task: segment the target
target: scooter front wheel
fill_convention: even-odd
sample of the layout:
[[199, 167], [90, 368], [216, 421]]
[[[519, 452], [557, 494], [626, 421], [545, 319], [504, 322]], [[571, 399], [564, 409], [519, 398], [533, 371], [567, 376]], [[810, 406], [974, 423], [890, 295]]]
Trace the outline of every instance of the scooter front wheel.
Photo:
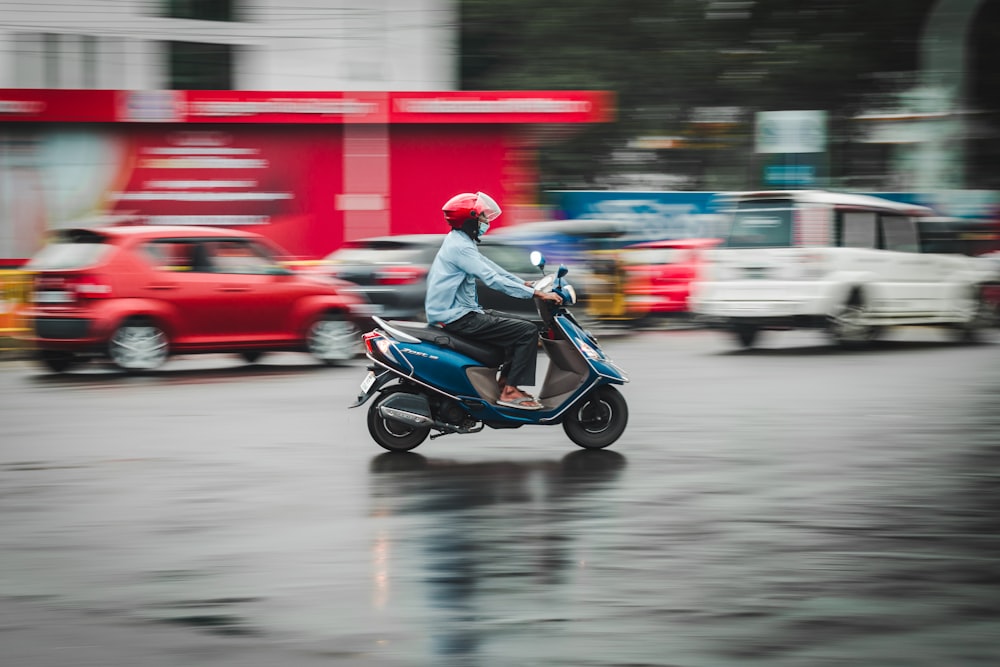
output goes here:
[[420, 445], [429, 435], [430, 428], [412, 427], [397, 421], [384, 418], [379, 410], [380, 405], [396, 391], [385, 391], [371, 405], [367, 414], [367, 424], [370, 434], [377, 444], [388, 451], [399, 452], [410, 451]]
[[605, 385], [587, 394], [569, 409], [563, 421], [563, 428], [568, 437], [576, 444], [586, 449], [601, 449], [607, 447], [616, 441], [624, 431], [628, 420], [628, 410], [626, 400], [614, 386]]

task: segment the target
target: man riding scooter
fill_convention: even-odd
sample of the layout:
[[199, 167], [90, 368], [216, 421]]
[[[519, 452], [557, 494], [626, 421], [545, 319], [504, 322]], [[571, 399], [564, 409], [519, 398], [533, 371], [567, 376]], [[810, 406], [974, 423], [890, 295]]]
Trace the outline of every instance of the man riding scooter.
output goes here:
[[514, 297], [527, 299], [533, 297], [561, 304], [562, 298], [554, 292], [538, 292], [530, 283], [515, 276], [481, 254], [477, 246], [480, 238], [501, 213], [499, 205], [484, 192], [458, 194], [447, 201], [442, 208], [445, 219], [452, 229], [445, 237], [429, 271], [425, 307], [427, 322], [449, 332], [497, 345], [505, 350], [506, 359], [500, 370], [498, 405], [527, 410], [538, 410], [543, 407], [534, 397], [520, 389], [519, 385], [534, 385], [538, 345], [538, 329], [534, 323], [493, 311], [485, 311], [479, 306], [476, 288], [477, 278], [490, 287]]

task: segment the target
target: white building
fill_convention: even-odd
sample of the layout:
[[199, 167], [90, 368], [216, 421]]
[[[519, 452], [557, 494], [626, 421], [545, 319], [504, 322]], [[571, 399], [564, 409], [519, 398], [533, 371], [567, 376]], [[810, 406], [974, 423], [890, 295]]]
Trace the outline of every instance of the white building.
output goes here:
[[454, 0], [280, 0], [37, 0], [0, 2], [0, 88], [130, 89], [341, 90], [383, 90], [388, 91], [453, 90], [458, 87], [457, 57], [458, 11]]

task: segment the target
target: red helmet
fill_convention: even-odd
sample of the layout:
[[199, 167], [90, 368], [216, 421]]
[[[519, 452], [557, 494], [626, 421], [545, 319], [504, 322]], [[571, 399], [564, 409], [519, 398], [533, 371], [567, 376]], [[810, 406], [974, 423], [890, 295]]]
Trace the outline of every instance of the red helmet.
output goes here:
[[482, 192], [475, 193], [464, 193], [456, 195], [447, 201], [442, 208], [446, 220], [452, 228], [459, 229], [468, 221], [477, 221], [481, 219], [488, 223], [497, 218], [502, 213], [499, 205], [488, 195]]

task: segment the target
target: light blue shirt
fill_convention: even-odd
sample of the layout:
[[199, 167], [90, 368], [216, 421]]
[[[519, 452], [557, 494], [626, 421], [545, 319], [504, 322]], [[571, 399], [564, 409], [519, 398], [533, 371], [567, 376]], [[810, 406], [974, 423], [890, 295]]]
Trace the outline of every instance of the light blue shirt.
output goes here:
[[448, 324], [473, 311], [484, 312], [477, 300], [476, 277], [491, 288], [517, 298], [531, 298], [534, 293], [533, 287], [526, 286], [523, 280], [504, 269], [481, 254], [473, 240], [462, 231], [452, 230], [445, 237], [428, 273], [425, 307], [427, 322], [433, 324]]

